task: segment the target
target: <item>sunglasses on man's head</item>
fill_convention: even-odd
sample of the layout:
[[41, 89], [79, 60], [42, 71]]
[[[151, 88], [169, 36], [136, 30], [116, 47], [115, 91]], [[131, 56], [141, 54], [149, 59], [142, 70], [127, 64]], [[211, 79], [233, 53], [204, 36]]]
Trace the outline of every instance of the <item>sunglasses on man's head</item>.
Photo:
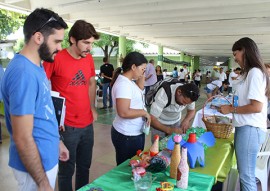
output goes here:
[[33, 32], [33, 36], [36, 32], [38, 32], [46, 25], [51, 22], [56, 21], [57, 23], [58, 20], [53, 16], [51, 16], [42, 26]]
[[198, 93], [191, 90], [190, 92], [189, 90], [189, 93], [191, 97], [195, 97], [195, 99], [198, 99], [200, 95], [199, 93], [198, 95]]

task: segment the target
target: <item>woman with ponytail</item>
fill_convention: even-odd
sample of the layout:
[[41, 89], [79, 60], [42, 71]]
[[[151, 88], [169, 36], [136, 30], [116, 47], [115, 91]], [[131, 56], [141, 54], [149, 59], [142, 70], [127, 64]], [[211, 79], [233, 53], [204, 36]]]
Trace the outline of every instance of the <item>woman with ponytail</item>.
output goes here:
[[142, 131], [144, 124], [150, 125], [151, 120], [150, 116], [145, 108], [144, 103], [144, 97], [143, 93], [144, 85], [144, 74], [146, 67], [147, 61], [145, 57], [140, 53], [136, 52], [131, 52], [124, 58], [122, 67], [115, 70], [113, 78], [111, 83], [112, 87], [112, 98], [114, 107], [116, 111], [116, 115], [112, 126], [111, 133], [111, 137], [116, 153], [116, 159], [117, 165], [132, 157], [136, 154], [137, 150], [143, 150], [145, 142], [145, 136]]

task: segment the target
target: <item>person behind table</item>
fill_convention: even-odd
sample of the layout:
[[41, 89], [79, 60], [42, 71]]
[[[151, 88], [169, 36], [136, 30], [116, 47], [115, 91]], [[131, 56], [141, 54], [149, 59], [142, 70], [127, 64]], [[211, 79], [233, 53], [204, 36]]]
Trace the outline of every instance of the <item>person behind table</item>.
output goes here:
[[183, 66], [183, 70], [185, 75], [189, 72], [187, 66], [187, 64], [184, 64]]
[[207, 84], [204, 89], [207, 96], [207, 100], [208, 99], [213, 96], [218, 95], [216, 94], [221, 93], [220, 90], [221, 87], [226, 88], [227, 88], [229, 84], [230, 83], [226, 80], [222, 82], [219, 80], [214, 80], [216, 81], [212, 81], [212, 82]]
[[158, 65], [157, 64], [156, 69], [157, 81], [162, 81], [164, 79], [161, 67], [162, 66]]
[[96, 86], [94, 62], [92, 55], [90, 53], [94, 41], [99, 38], [99, 36], [92, 24], [89, 23], [83, 20], [77, 20], [71, 28], [68, 35], [70, 46], [57, 54], [55, 60], [52, 64], [44, 63], [44, 67], [48, 78], [51, 80], [52, 90], [60, 92], [60, 95], [66, 99], [66, 112], [63, 131], [60, 132], [64, 139], [64, 143], [70, 152], [70, 159], [65, 162], [59, 161], [58, 184], [59, 191], [72, 191], [72, 177], [74, 173], [76, 164], [75, 187], [76, 190], [89, 183], [89, 171], [91, 164], [94, 141], [94, 136], [93, 123], [97, 118], [97, 113], [95, 107]]
[[[164, 89], [165, 88], [161, 88], [156, 94], [153, 102], [150, 109], [151, 121], [151, 131], [152, 139], [151, 137], [152, 143], [154, 140], [154, 136], [159, 135], [161, 139], [168, 135], [170, 135], [173, 133], [181, 134], [186, 132], [186, 130], [190, 127], [190, 123], [195, 115], [195, 101], [197, 101], [200, 95], [198, 86], [193, 83], [189, 83], [185, 84], [178, 83], [170, 86], [171, 92], [171, 101], [170, 105], [166, 107], [169, 99]], [[181, 112], [187, 107], [187, 114], [181, 122]]]
[[220, 69], [216, 67], [213, 67], [213, 69], [211, 73], [211, 78], [214, 80], [218, 80], [220, 75], [220, 72], [218, 70]]
[[238, 95], [238, 107], [233, 107], [232, 105], [222, 106], [221, 105], [220, 112], [224, 114], [233, 113], [233, 126], [235, 126], [234, 144], [240, 181], [240, 189], [243, 191], [257, 191], [255, 176], [256, 161], [260, 146], [264, 142], [266, 135], [267, 123], [267, 106], [268, 98], [270, 95], [269, 76], [266, 68], [264, 64], [258, 48], [255, 42], [251, 39], [247, 37], [244, 37], [234, 43], [232, 47], [233, 55], [236, 63], [238, 63], [242, 70], [242, 75], [239, 83], [237, 83], [235, 95]]
[[145, 84], [144, 82], [145, 90], [145, 95], [147, 94], [150, 89], [157, 81], [157, 77], [154, 65], [155, 61], [152, 59], [150, 59], [149, 62], [146, 67], [145, 76]]
[[228, 93], [229, 94], [233, 92], [233, 87], [236, 82], [236, 81], [240, 75], [241, 71], [241, 68], [238, 67], [230, 73], [228, 79], [229, 80]]
[[177, 67], [174, 67], [174, 70], [172, 72], [172, 77], [174, 78], [178, 78], [178, 74]]
[[[116, 156], [116, 161], [117, 165], [132, 157], [136, 154], [137, 150], [143, 150], [145, 142], [145, 136], [142, 132], [143, 125], [146, 121], [150, 125], [151, 120], [150, 116], [144, 106], [143, 92], [144, 86], [144, 73], [146, 69], [147, 60], [141, 53], [135, 52], [131, 52], [124, 58], [122, 68], [117, 68], [113, 77], [112, 84], [112, 95], [114, 107], [116, 110], [116, 114], [111, 130], [111, 136], [112, 142], [115, 148]], [[132, 81], [136, 79], [136, 82]], [[123, 72], [121, 75], [121, 70]]]
[[[225, 72], [224, 71], [223, 67], [221, 67], [219, 73], [219, 80], [223, 82], [226, 80], [228, 81], [227, 78], [227, 76]], [[220, 92], [223, 93], [224, 88], [222, 85], [220, 88]]]
[[110, 84], [113, 74], [114, 69], [113, 65], [109, 63], [108, 57], [104, 57], [103, 60], [104, 64], [100, 67], [101, 76], [103, 77], [102, 94], [103, 98], [103, 105], [102, 109], [106, 109], [107, 107], [107, 94], [109, 88], [109, 108], [112, 108], [112, 103], [111, 88]]
[[9, 164], [18, 183], [18, 190], [23, 191], [30, 191], [43, 190], [50, 191], [54, 190], [58, 166], [58, 159], [65, 161], [70, 157], [67, 149], [59, 138], [58, 126], [50, 93], [49, 84], [41, 62], [42, 60], [50, 62], [54, 60], [55, 54], [62, 49], [61, 44], [64, 38], [64, 30], [68, 25], [55, 13], [46, 9], [35, 9], [26, 19], [23, 27], [25, 43], [22, 49], [10, 62], [3, 76], [1, 89], [5, 107], [5, 116], [7, 129], [10, 135]]
[[202, 76], [201, 71], [199, 68], [198, 70], [195, 74], [194, 81], [196, 85], [200, 88], [201, 86], [201, 80]]
[[185, 73], [183, 68], [181, 68], [179, 74], [179, 78], [178, 78], [181, 83], [185, 83]]

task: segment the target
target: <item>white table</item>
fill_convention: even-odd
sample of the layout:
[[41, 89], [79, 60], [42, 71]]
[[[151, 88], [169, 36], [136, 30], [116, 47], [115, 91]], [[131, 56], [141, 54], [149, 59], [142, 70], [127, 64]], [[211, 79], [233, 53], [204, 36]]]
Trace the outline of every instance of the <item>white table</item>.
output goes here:
[[[206, 127], [203, 121], [202, 120], [203, 115], [202, 113], [202, 109], [198, 111], [197, 111], [194, 118], [192, 125], [192, 127], [201, 127], [206, 128]], [[231, 120], [232, 118], [232, 114], [227, 114], [225, 115], [219, 112], [215, 109], [212, 109], [207, 106], [204, 109], [204, 115], [207, 116], [217, 115], [218, 116], [225, 116], [230, 118]]]

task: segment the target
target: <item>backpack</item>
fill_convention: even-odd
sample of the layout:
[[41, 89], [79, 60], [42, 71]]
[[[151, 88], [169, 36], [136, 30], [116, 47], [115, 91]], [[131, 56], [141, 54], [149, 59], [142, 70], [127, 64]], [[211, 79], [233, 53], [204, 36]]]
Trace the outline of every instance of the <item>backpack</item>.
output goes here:
[[161, 89], [159, 88], [164, 88], [166, 94], [168, 98], [168, 102], [165, 107], [165, 108], [169, 106], [171, 103], [171, 97], [172, 95], [170, 86], [173, 84], [177, 84], [178, 83], [183, 84], [176, 78], [165, 78], [165, 79], [154, 84], [152, 88], [149, 90], [145, 96], [145, 102], [147, 106], [151, 106], [155, 99], [154, 100], [156, 93]]

